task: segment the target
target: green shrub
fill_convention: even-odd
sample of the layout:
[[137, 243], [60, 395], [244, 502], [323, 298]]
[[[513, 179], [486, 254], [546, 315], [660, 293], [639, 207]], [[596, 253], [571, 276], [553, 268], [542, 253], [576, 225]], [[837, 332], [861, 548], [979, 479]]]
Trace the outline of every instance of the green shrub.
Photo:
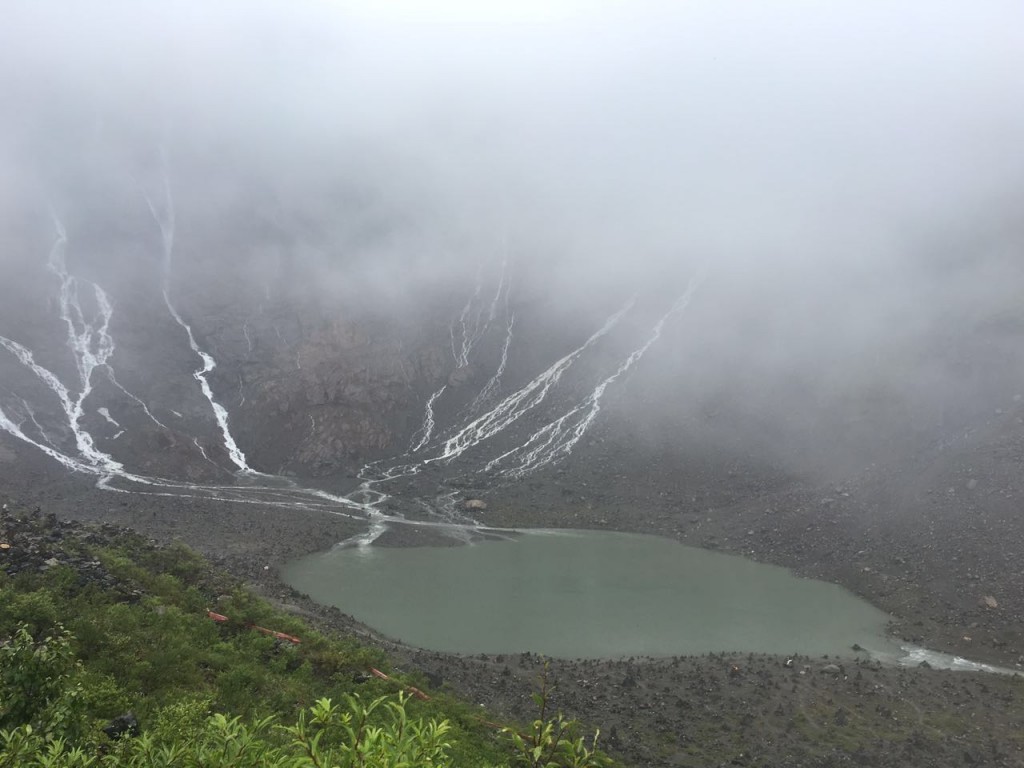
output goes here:
[[548, 663], [544, 664], [540, 679], [540, 690], [531, 696], [538, 708], [538, 717], [523, 734], [513, 728], [506, 728], [502, 730], [514, 747], [513, 765], [528, 768], [601, 768], [612, 765], [612, 761], [597, 749], [599, 731], [595, 731], [588, 748], [579, 721], [566, 719], [560, 712], [551, 720], [548, 716], [549, 697], [551, 689]]
[[0, 644], [0, 728], [29, 725], [44, 736], [56, 738], [80, 738], [85, 730], [85, 709], [81, 683], [73, 678], [81, 673], [81, 666], [74, 657], [69, 634], [59, 627], [56, 633], [36, 642], [26, 624], [20, 624], [12, 638]]
[[[505, 729], [503, 739], [480, 719], [478, 710], [445, 694], [428, 701], [407, 700], [400, 691], [411, 682], [392, 670], [384, 653], [350, 638], [324, 635], [294, 617], [285, 615], [213, 570], [183, 545], [160, 550], [139, 537], [125, 534], [103, 549], [81, 545], [80, 558], [99, 559], [117, 583], [107, 588], [108, 578], [91, 581], [66, 566], [8, 577], [0, 572], [0, 768], [208, 768], [212, 766], [294, 768], [313, 766], [376, 768], [501, 765], [594, 768], [609, 764], [582, 736], [576, 721], [547, 717], [547, 683], [542, 682], [540, 717], [526, 729]], [[113, 742], [100, 730], [105, 722], [129, 710], [137, 713], [143, 733]], [[253, 623], [303, 638], [297, 646], [252, 630]], [[364, 676], [371, 666], [395, 675], [391, 682]], [[227, 624], [214, 623], [206, 614], [207, 606], [232, 618]]]

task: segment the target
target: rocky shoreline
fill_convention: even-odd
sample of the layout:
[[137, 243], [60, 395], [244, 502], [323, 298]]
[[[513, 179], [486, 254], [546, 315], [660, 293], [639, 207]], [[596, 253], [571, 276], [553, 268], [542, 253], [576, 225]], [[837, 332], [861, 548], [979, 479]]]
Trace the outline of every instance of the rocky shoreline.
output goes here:
[[[883, 766], [1024, 765], [1024, 682], [1023, 678], [888, 667], [866, 660], [713, 653], [690, 657], [599, 660], [544, 659], [532, 653], [464, 656], [423, 651], [393, 643], [334, 609], [321, 607], [284, 585], [252, 554], [214, 557], [281, 608], [344, 632], [353, 633], [387, 650], [408, 671], [421, 673], [433, 690], [449, 690], [508, 718], [527, 720], [534, 715], [530, 694], [542, 674], [554, 685], [553, 705], [601, 730], [603, 744], [630, 766], [780, 765], [803, 766], [862, 765]], [[65, 535], [101, 541], [124, 534], [130, 529], [108, 522], [83, 527], [50, 513], [28, 526], [2, 513], [5, 569], [45, 569], [53, 559], [101, 585], [112, 580], [95, 563], [70, 559], [60, 546]], [[300, 535], [303, 549], [314, 543], [309, 537]]]
[[[592, 440], [570, 472], [553, 470], [516, 486], [458, 489], [463, 496], [484, 498], [488, 508], [472, 510], [479, 523], [500, 527], [567, 527], [652, 533], [790, 568], [798, 574], [840, 584], [892, 614], [894, 636], [934, 649], [1009, 668], [1022, 662], [1021, 571], [1011, 564], [1024, 547], [1024, 525], [1015, 514], [997, 514], [990, 502], [1024, 492], [1015, 466], [1020, 447], [1013, 432], [996, 427], [984, 439], [1007, 449], [985, 463], [973, 460], [970, 473], [960, 469], [965, 451], [939, 456], [913, 474], [914, 488], [900, 474], [877, 468], [850, 479], [824, 484], [738, 465], [726, 472], [679, 474], [679, 457], [629, 457]], [[602, 730], [607, 743], [629, 766], [752, 765], [1024, 765], [1024, 693], [1019, 679], [924, 669], [890, 669], [868, 662], [804, 659], [715, 654], [675, 659], [550, 660], [558, 707]], [[365, 523], [320, 512], [183, 498], [111, 494], [95, 489], [87, 479], [65, 475], [31, 452], [16, 449], [22, 471], [0, 500], [21, 508], [38, 505], [64, 519], [123, 525], [162, 542], [181, 539], [282, 607], [382, 646], [433, 682], [512, 718], [530, 718], [529, 692], [545, 662], [531, 654], [471, 657], [428, 652], [395, 644], [334, 609], [317, 605], [281, 582], [277, 571], [284, 563], [365, 531]], [[425, 543], [421, 532], [395, 525], [380, 543], [399, 546]]]

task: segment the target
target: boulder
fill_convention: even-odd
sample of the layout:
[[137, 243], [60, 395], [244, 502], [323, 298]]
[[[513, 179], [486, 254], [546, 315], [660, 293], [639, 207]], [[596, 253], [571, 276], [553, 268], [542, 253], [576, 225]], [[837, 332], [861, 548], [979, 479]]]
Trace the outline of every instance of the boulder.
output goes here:
[[116, 740], [126, 736], [133, 737], [139, 735], [140, 729], [138, 721], [135, 715], [131, 711], [114, 718], [110, 723], [101, 729], [111, 740]]

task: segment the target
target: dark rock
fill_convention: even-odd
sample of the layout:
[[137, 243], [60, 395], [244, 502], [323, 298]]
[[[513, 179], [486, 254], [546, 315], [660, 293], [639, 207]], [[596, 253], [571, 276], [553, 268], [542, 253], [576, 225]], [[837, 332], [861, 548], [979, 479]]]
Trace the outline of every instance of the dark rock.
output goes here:
[[133, 737], [139, 735], [140, 729], [138, 721], [135, 715], [131, 711], [114, 718], [110, 723], [101, 729], [111, 740], [117, 740], [125, 736]]

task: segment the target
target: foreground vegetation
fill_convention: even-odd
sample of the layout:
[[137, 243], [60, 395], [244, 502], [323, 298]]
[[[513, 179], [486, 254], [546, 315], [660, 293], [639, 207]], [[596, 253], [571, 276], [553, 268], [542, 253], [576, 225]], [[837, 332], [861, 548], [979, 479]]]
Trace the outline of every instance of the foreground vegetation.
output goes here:
[[[588, 768], [612, 764], [575, 721], [548, 717], [546, 689], [537, 695], [540, 717], [526, 726], [499, 726], [481, 717], [478, 710], [445, 694], [422, 695], [423, 680], [392, 670], [384, 653], [347, 638], [321, 633], [295, 617], [276, 611], [183, 546], [159, 547], [131, 533], [107, 528], [83, 533], [69, 524], [38, 517], [6, 522], [0, 545], [0, 767], [177, 766], [264, 766], [296, 768], [300, 766], [531, 766]], [[229, 619], [217, 623], [207, 614], [210, 607]], [[276, 635], [254, 630], [269, 627]]]

